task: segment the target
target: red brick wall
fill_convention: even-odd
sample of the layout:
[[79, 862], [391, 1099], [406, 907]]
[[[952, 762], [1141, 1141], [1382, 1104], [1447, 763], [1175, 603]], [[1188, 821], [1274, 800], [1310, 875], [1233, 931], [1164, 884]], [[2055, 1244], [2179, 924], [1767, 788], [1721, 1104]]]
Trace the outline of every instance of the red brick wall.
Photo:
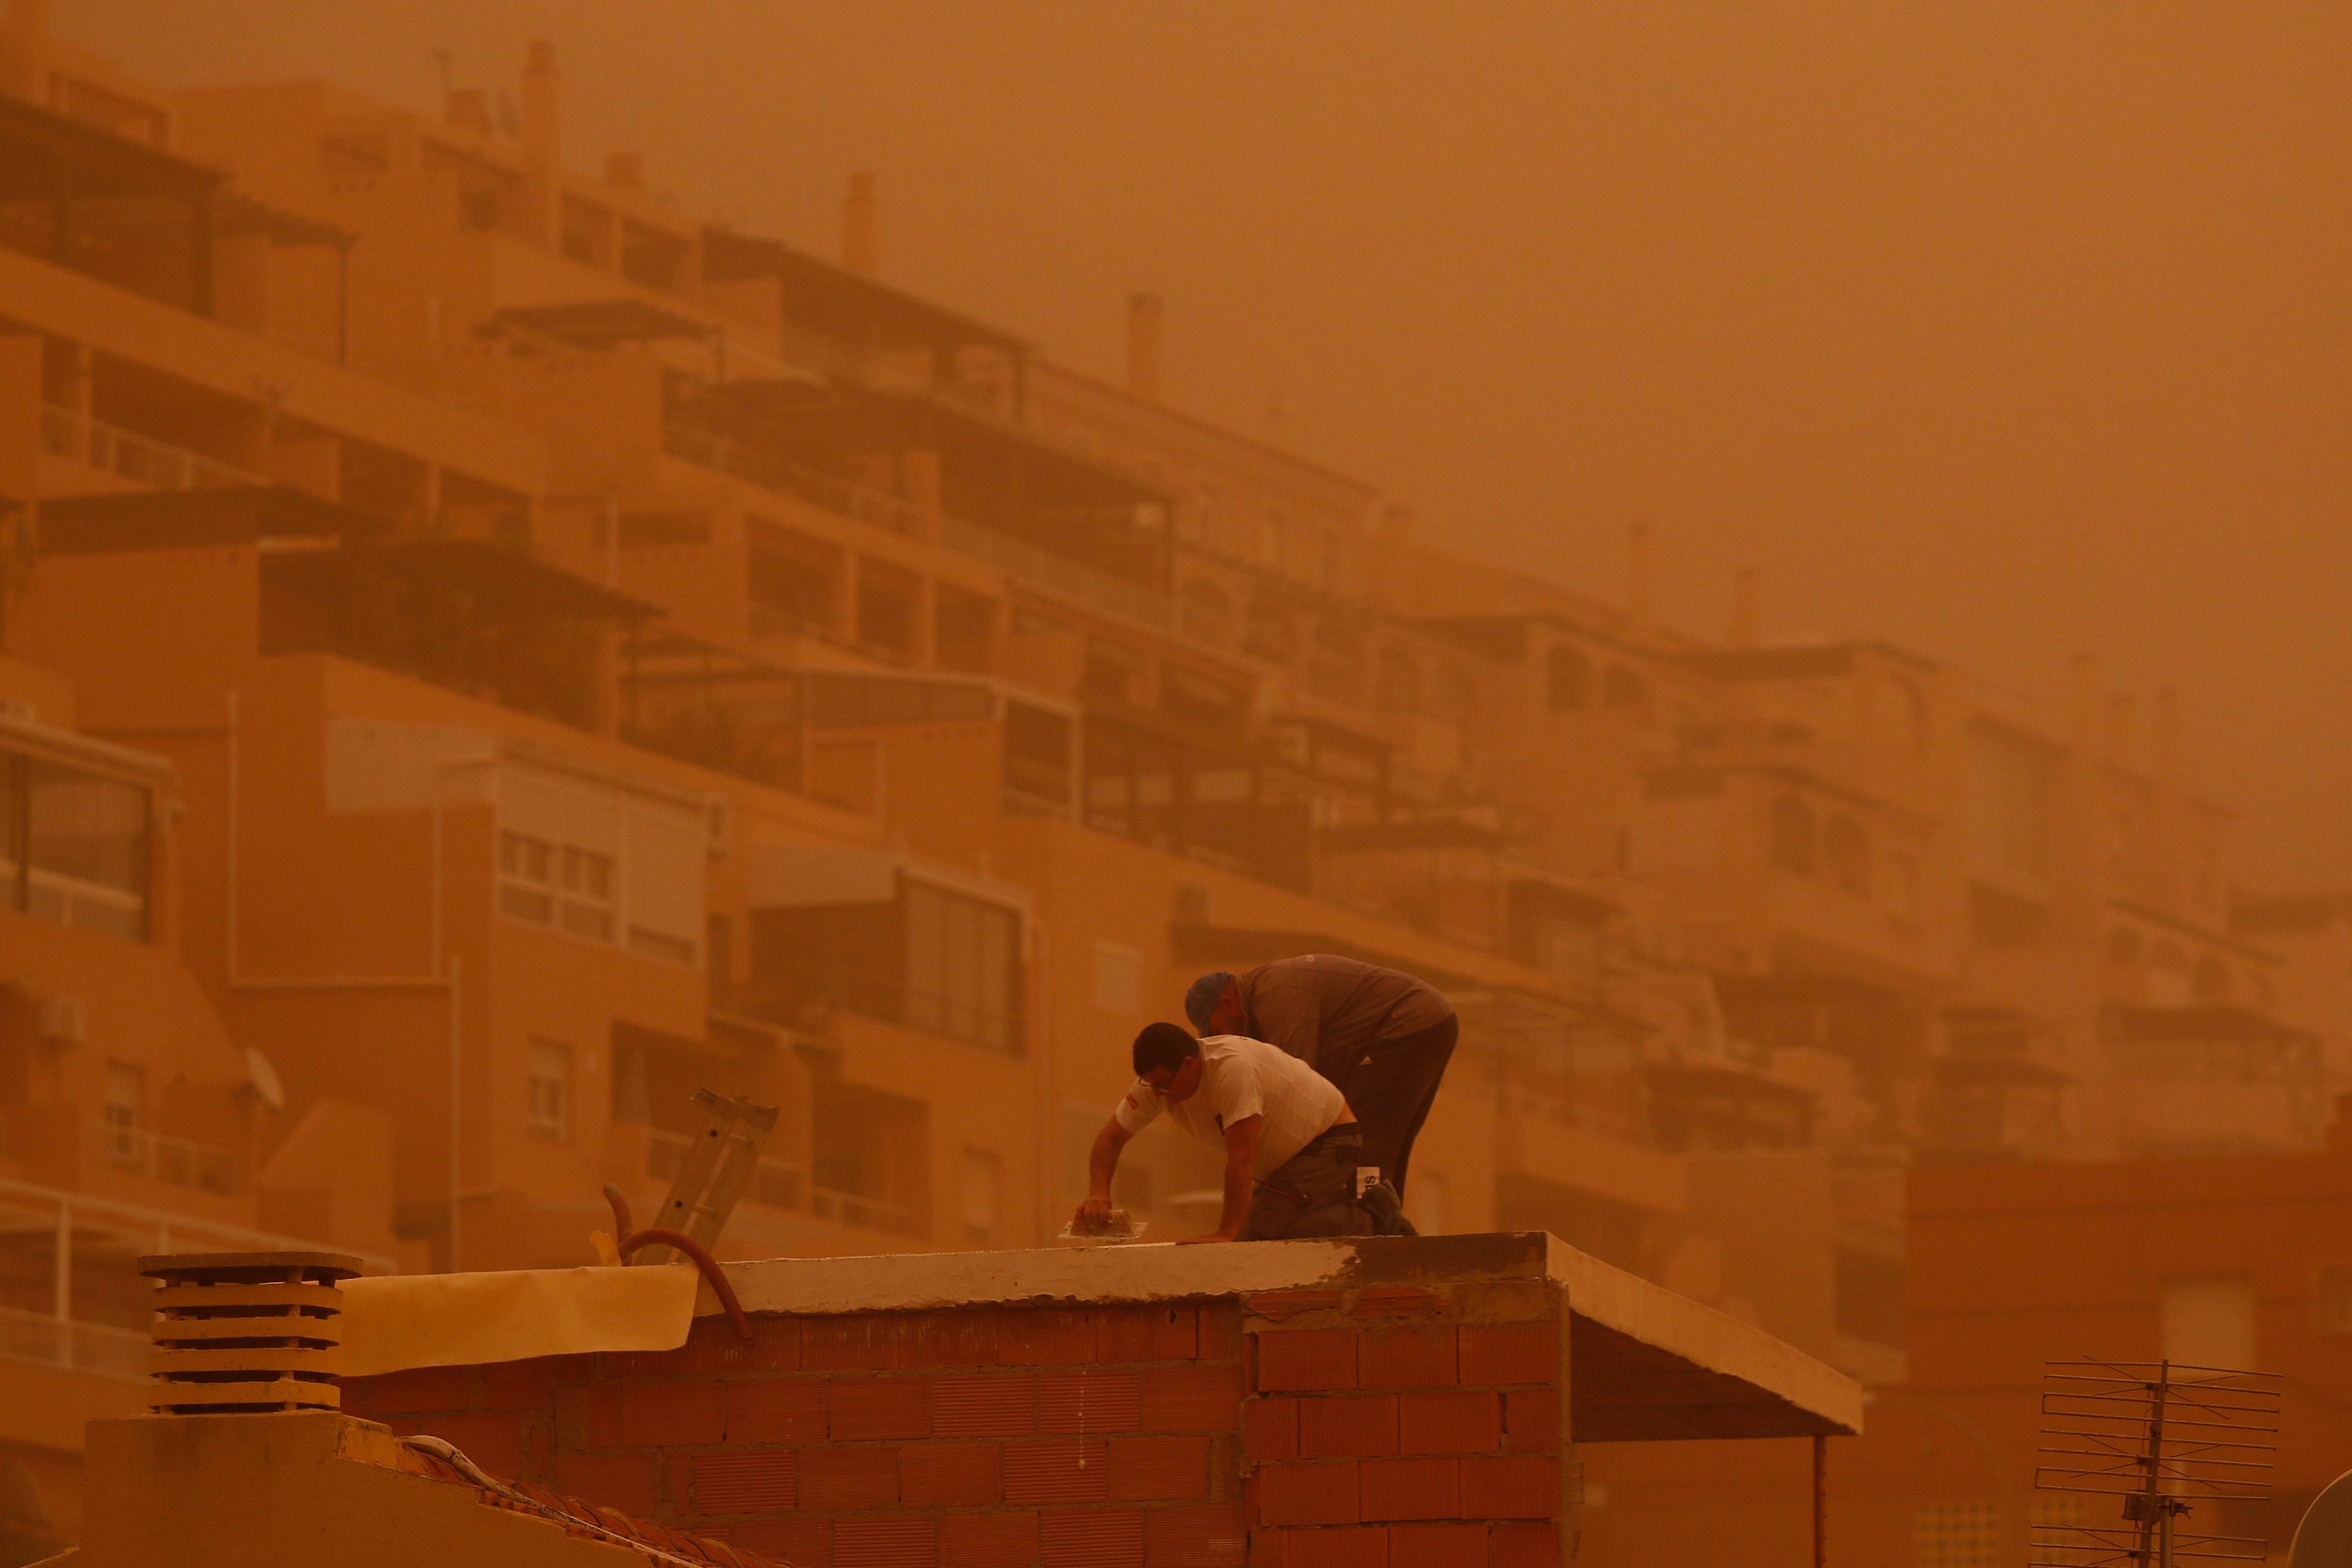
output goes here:
[[1276, 1292], [1245, 1299], [1244, 1322], [1249, 1397], [1242, 1409], [1243, 1468], [1256, 1568], [1555, 1568], [1574, 1547], [1574, 1468], [1559, 1436], [1566, 1340], [1549, 1294], [1497, 1285]]
[[812, 1568], [1529, 1568], [1558, 1563], [1559, 1337], [1557, 1320], [1493, 1321], [1493, 1302], [1463, 1289], [1296, 1293], [1255, 1299], [1078, 1308], [989, 1308], [832, 1317], [755, 1316], [752, 1341], [738, 1343], [723, 1318], [698, 1319], [688, 1345], [671, 1352], [593, 1355], [395, 1373], [346, 1383], [345, 1409], [394, 1428], [445, 1436], [487, 1468]]

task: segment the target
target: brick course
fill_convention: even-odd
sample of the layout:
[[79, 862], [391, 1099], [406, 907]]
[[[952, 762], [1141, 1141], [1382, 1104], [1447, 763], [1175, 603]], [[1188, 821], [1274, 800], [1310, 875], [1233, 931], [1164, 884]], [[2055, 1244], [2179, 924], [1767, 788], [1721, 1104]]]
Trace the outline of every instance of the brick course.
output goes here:
[[677, 1352], [575, 1356], [352, 1380], [345, 1396], [351, 1412], [446, 1436], [490, 1468], [810, 1568], [1556, 1568], [1559, 1462], [1559, 1335], [1554, 1322], [1483, 1322], [1450, 1290], [1414, 1286], [1292, 1292], [1240, 1300], [755, 1317], [753, 1339], [738, 1342], [721, 1319], [702, 1319]]

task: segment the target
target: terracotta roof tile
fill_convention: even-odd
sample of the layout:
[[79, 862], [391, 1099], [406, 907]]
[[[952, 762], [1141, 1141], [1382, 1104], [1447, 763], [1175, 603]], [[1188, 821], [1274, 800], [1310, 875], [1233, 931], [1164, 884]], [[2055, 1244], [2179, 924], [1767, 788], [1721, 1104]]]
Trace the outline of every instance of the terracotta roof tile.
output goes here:
[[[502, 1482], [529, 1501], [580, 1520], [592, 1521], [612, 1534], [709, 1568], [792, 1568], [789, 1564], [721, 1543], [687, 1535], [655, 1521], [646, 1521], [529, 1482]], [[411, 1448], [432, 1479], [475, 1488], [485, 1504], [537, 1518], [545, 1517], [510, 1500], [483, 1489], [453, 1466], [429, 1453]], [[590, 1531], [567, 1526], [567, 1533], [585, 1535]]]

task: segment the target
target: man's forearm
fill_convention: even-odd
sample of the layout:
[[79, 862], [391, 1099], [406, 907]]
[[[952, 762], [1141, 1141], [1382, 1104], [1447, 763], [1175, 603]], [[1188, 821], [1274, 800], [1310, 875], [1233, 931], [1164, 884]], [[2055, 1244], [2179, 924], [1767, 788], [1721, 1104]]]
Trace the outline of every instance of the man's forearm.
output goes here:
[[1098, 1135], [1090, 1152], [1089, 1163], [1090, 1197], [1108, 1200], [1112, 1182], [1123, 1148], [1123, 1142], [1113, 1137], [1110, 1127], [1107, 1126]]

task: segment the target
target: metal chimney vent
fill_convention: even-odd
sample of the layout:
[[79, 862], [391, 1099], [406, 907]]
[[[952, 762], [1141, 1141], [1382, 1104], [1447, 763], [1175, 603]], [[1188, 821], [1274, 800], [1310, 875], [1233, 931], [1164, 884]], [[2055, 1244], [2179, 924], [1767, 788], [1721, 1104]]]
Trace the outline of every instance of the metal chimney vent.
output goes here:
[[158, 1280], [150, 1362], [152, 1410], [157, 1414], [263, 1413], [312, 1408], [339, 1409], [341, 1282], [360, 1273], [360, 1258], [337, 1253], [192, 1253], [140, 1258], [140, 1273]]

